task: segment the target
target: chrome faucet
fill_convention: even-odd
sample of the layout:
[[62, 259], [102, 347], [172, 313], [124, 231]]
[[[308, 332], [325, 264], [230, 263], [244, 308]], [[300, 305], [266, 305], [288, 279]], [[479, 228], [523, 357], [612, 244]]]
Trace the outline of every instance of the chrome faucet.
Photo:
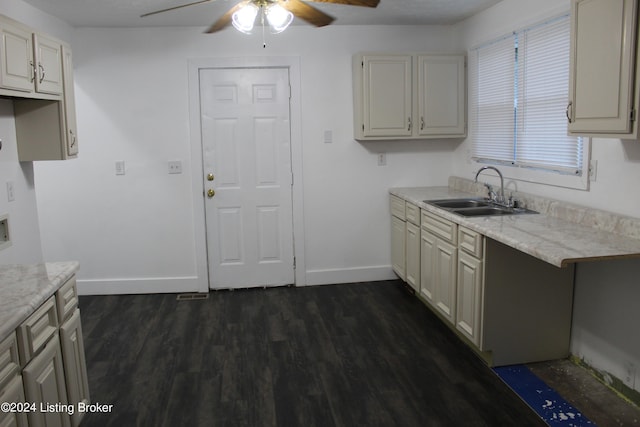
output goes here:
[[[478, 181], [478, 177], [480, 174], [482, 172], [489, 169], [493, 170], [499, 175], [501, 188], [500, 191], [500, 195], [496, 198], [496, 202], [500, 204], [504, 204], [505, 202], [504, 189], [504, 181], [502, 173], [496, 168], [492, 166], [482, 166], [484, 167], [480, 168], [476, 174], [475, 179], [476, 184]], [[490, 191], [491, 194], [492, 190], [488, 187]]]

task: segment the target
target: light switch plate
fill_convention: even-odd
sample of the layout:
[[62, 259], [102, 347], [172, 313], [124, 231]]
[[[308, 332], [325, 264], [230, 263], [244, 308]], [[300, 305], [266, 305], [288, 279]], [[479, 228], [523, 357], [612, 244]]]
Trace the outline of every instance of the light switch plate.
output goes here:
[[125, 162], [122, 160], [115, 162], [115, 174], [118, 175], [125, 175]]
[[332, 143], [333, 141], [333, 135], [331, 130], [325, 130], [324, 133], [324, 143]]
[[6, 184], [7, 192], [7, 196], [8, 202], [12, 202], [15, 201], [14, 183], [12, 181], [8, 181]]

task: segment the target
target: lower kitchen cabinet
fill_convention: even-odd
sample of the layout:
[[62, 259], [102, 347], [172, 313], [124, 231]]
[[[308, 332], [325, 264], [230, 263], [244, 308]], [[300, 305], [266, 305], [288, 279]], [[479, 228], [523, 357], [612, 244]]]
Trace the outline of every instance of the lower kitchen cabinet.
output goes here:
[[57, 332], [40, 353], [29, 362], [22, 372], [25, 390], [26, 401], [36, 404], [36, 410], [28, 412], [29, 427], [70, 427], [70, 417], [67, 412], [54, 408], [47, 412], [48, 405], [67, 404], [67, 397], [62, 355]]
[[407, 202], [405, 210], [406, 214], [406, 230], [405, 237], [406, 241], [405, 260], [405, 281], [417, 292], [419, 291], [420, 283], [420, 209], [414, 204]]
[[405, 254], [406, 248], [406, 222], [392, 215], [391, 245], [391, 253], [392, 267], [394, 271], [401, 279], [405, 280], [406, 276], [405, 266], [406, 262]]
[[460, 251], [458, 255], [457, 272], [456, 329], [461, 333], [475, 345], [479, 347], [480, 341], [480, 335], [482, 328], [482, 299], [483, 281], [484, 277], [482, 273], [483, 269], [483, 261], [464, 252]]
[[[25, 404], [25, 398], [22, 377], [18, 374], [4, 388], [0, 389], [0, 402], [6, 403]], [[18, 411], [13, 412], [9, 411], [2, 411], [0, 414], [0, 426], [5, 427], [28, 427], [27, 415], [26, 412]]]
[[[410, 203], [406, 202], [405, 221], [393, 216], [393, 241], [397, 243], [393, 252], [402, 253], [406, 262], [402, 264], [404, 275], [403, 280], [416, 289], [416, 293], [459, 337], [465, 341], [491, 366], [498, 366], [564, 358], [568, 356], [572, 313], [574, 266], [559, 268], [496, 241], [427, 210], [421, 210], [419, 234], [410, 220]], [[410, 281], [419, 276], [417, 287]], [[416, 262], [420, 266], [414, 274]]]
[[425, 253], [421, 255], [421, 294], [427, 294], [427, 299], [442, 317], [452, 325], [455, 323], [456, 293], [457, 245], [457, 224], [429, 212], [423, 211], [421, 217], [421, 249], [425, 248]]
[[31, 405], [25, 410], [17, 407], [15, 412], [0, 412], [0, 427], [18, 426], [41, 427], [78, 427], [85, 412], [78, 411], [79, 403], [90, 404], [89, 391], [83, 340], [75, 277], [71, 276], [59, 289], [30, 315], [6, 338], [0, 342], [0, 402], [13, 402]]
[[391, 256], [392, 268], [397, 275], [403, 280], [406, 280], [406, 226], [405, 201], [392, 195], [390, 198], [391, 224]]
[[[80, 318], [80, 310], [76, 308], [72, 315], [60, 328], [60, 339], [62, 350], [64, 365], [66, 389], [69, 403], [73, 404], [76, 409], [79, 403], [89, 404], [89, 391], [82, 333]], [[75, 411], [71, 418], [72, 426], [79, 426], [83, 413]]]
[[419, 291], [420, 281], [420, 227], [409, 222], [406, 222], [406, 281], [415, 291]]
[[433, 276], [434, 274], [435, 289], [434, 300], [435, 306], [446, 320], [452, 324], [455, 322], [457, 282], [456, 280], [457, 258], [457, 249], [454, 245], [437, 238], [434, 255], [435, 255]]
[[421, 231], [420, 248], [421, 269], [420, 288], [420, 296], [433, 306], [435, 304], [434, 300], [436, 279], [433, 273], [435, 256], [436, 244], [437, 237], [423, 230]]

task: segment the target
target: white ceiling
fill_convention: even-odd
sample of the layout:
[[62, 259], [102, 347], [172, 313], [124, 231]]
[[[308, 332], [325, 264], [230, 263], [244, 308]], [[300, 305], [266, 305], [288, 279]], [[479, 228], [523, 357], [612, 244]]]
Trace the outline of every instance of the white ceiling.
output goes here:
[[[132, 27], [155, 26], [208, 26], [240, 0], [215, 0], [210, 3], [198, 5], [140, 19], [141, 14], [187, 3], [195, 0], [23, 0], [35, 7], [59, 18], [75, 27]], [[333, 25], [425, 25], [452, 24], [462, 20], [499, 2], [501, 0], [381, 0], [377, 8], [372, 8], [322, 3], [310, 3], [315, 7], [336, 18]]]

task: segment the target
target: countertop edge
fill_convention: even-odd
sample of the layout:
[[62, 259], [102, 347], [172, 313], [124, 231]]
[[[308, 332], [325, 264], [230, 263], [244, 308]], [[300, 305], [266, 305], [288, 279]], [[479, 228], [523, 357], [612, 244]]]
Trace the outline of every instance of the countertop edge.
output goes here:
[[8, 336], [39, 307], [52, 296], [53, 296], [60, 287], [76, 274], [79, 269], [79, 262], [75, 261], [51, 262], [25, 265], [21, 264], [5, 265], [0, 266], [0, 296], [7, 304], [0, 309], [0, 342]]
[[[416, 198], [411, 196], [423, 192], [425, 197], [432, 199], [441, 198], [479, 197], [476, 194], [459, 190], [446, 186], [434, 186], [432, 187], [406, 187], [390, 188], [389, 193], [415, 205], [422, 209], [440, 216], [457, 224], [468, 228], [515, 249], [560, 268], [566, 267], [572, 264], [583, 262], [592, 262], [621, 259], [640, 258], [640, 240], [626, 237], [613, 233], [590, 227], [540, 213], [531, 215], [528, 219], [531, 224], [538, 222], [537, 228], [551, 224], [557, 228], [558, 234], [562, 235], [561, 229], [571, 230], [567, 234], [575, 237], [580, 231], [589, 235], [596, 233], [602, 238], [602, 250], [587, 254], [580, 254], [566, 242], [571, 240], [564, 236], [554, 239], [550, 236], [540, 237], [528, 232], [521, 226], [527, 223], [528, 214], [513, 216], [507, 218], [487, 217], [478, 217], [468, 218], [453, 213], [425, 202], [423, 197]], [[609, 240], [617, 240], [629, 248], [615, 249]], [[519, 235], [537, 239], [535, 244], [513, 237]], [[435, 193], [435, 197], [426, 196]]]

